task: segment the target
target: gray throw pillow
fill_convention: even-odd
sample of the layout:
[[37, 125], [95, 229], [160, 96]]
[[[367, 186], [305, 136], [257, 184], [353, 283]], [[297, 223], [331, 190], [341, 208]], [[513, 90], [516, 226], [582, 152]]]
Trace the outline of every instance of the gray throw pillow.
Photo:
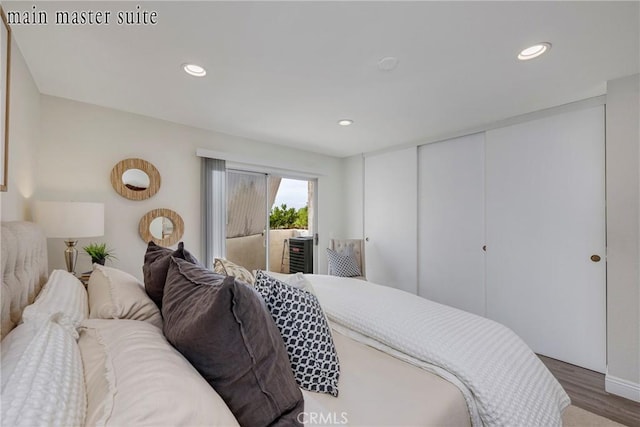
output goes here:
[[300, 426], [304, 409], [304, 400], [292, 373], [285, 347], [277, 327], [259, 294], [248, 285], [237, 280], [231, 276], [221, 276], [201, 266], [171, 257], [163, 299], [164, 333], [169, 342], [187, 358], [223, 399], [242, 426]]
[[356, 259], [351, 255], [343, 255], [327, 247], [326, 252], [328, 260], [328, 266], [329, 274], [342, 277], [356, 277], [362, 275]]
[[144, 257], [143, 272], [145, 290], [149, 296], [160, 309], [162, 306], [163, 290], [164, 290], [170, 258], [173, 256], [187, 261], [194, 264], [198, 264], [198, 260], [189, 252], [185, 249], [183, 242], [180, 242], [176, 250], [156, 245], [154, 242], [149, 242], [147, 250]]

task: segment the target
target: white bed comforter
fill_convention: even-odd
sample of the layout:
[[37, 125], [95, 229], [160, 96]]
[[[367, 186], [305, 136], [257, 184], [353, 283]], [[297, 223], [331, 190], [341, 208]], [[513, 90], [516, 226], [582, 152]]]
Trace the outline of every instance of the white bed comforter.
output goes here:
[[562, 426], [561, 413], [571, 400], [557, 381], [527, 345], [512, 331], [499, 323], [395, 289], [359, 280], [319, 275], [304, 275], [309, 279], [326, 314], [331, 321], [380, 344], [375, 346], [383, 350], [388, 348], [409, 356], [404, 359], [428, 369], [428, 365], [434, 365], [433, 373], [439, 373], [444, 369], [460, 381], [451, 381], [460, 387], [468, 402], [473, 425], [537, 427]]

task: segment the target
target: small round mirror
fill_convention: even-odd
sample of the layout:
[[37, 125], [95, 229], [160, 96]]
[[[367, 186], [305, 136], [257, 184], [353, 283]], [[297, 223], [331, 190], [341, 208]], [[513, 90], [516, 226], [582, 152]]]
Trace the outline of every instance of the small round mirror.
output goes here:
[[143, 191], [150, 187], [150, 179], [148, 175], [143, 171], [135, 168], [126, 170], [122, 175], [122, 182], [124, 186], [133, 191]]
[[141, 237], [145, 243], [152, 241], [157, 244], [163, 246], [170, 246], [176, 243], [182, 238], [184, 231], [184, 223], [180, 215], [173, 211], [168, 209], [155, 209], [150, 211], [141, 218], [139, 225], [139, 232]]
[[163, 240], [168, 237], [173, 233], [174, 227], [173, 223], [170, 218], [164, 217], [157, 217], [151, 221], [149, 226], [149, 230], [151, 234], [154, 238]]
[[114, 189], [122, 196], [128, 199], [140, 201], [151, 197], [157, 193], [160, 187], [161, 181], [160, 174], [153, 164], [145, 160], [136, 158], [129, 158], [118, 162], [111, 171], [111, 182]]

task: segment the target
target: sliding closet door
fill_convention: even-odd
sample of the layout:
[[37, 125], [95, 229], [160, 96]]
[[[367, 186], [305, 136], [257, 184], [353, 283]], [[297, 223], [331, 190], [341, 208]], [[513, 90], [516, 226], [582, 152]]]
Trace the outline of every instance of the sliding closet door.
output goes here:
[[416, 294], [417, 288], [417, 147], [365, 157], [364, 213], [366, 270], [367, 279], [372, 282], [404, 290]]
[[484, 172], [484, 134], [482, 133], [426, 145], [419, 147], [419, 263], [419, 295], [429, 299], [480, 315], [485, 315], [484, 260]]
[[600, 106], [489, 131], [486, 135], [486, 223], [487, 249], [486, 258], [487, 316], [507, 325], [523, 338], [536, 352], [603, 373], [606, 365], [605, 296], [605, 236], [604, 107]]

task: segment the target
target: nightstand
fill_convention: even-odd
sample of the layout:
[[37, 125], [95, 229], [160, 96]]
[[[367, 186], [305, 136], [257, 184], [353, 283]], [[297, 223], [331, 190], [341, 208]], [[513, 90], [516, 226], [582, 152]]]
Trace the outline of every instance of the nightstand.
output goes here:
[[89, 279], [91, 275], [92, 272], [90, 270], [89, 272], [85, 272], [80, 274], [76, 276], [82, 283], [85, 287], [85, 289], [88, 285]]

